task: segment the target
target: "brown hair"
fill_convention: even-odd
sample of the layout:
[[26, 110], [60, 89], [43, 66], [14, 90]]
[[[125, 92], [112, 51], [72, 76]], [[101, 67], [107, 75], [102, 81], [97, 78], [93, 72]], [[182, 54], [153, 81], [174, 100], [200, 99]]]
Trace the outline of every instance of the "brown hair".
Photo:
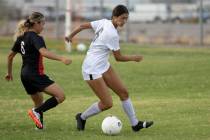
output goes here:
[[112, 14], [112, 19], [114, 16], [118, 17], [123, 14], [129, 14], [129, 12], [126, 6], [122, 5], [118, 5], [113, 9]]

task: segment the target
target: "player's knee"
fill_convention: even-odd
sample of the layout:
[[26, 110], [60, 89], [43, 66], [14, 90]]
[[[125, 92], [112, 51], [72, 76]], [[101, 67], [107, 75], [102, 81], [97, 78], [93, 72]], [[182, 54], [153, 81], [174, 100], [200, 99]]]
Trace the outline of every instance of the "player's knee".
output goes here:
[[65, 95], [62, 93], [60, 93], [57, 97], [58, 102], [61, 103], [65, 100]]

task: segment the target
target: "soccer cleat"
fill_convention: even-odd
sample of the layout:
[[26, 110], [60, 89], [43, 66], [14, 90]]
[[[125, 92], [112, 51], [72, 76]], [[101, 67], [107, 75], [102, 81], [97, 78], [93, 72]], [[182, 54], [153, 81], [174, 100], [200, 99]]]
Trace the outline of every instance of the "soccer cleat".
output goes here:
[[30, 117], [34, 122], [36, 126], [40, 129], [44, 128], [43, 127], [43, 126], [40, 120], [40, 113], [37, 112], [33, 109], [35, 108], [31, 109], [28, 111], [28, 114]]
[[43, 130], [44, 129], [44, 125], [43, 122], [44, 124], [43, 119], [43, 113], [41, 111], [40, 116], [40, 121], [42, 124], [42, 128], [39, 128], [36, 124], [36, 128], [34, 129], [39, 130]]
[[83, 120], [81, 117], [81, 113], [78, 113], [75, 117], [77, 121], [77, 128], [79, 131], [83, 131], [85, 128], [86, 120]]
[[137, 132], [138, 131], [139, 131], [144, 128], [148, 128], [153, 125], [153, 121], [147, 121], [149, 122], [145, 121], [143, 122], [141, 121], [140, 120], [136, 126], [132, 126], [133, 131]]

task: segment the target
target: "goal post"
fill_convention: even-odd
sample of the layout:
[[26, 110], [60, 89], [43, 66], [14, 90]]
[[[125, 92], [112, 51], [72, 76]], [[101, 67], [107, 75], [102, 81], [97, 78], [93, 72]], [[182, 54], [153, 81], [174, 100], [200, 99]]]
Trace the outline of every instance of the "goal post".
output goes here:
[[[71, 26], [72, 16], [71, 18], [72, 14], [72, 4], [71, 0], [66, 0], [66, 6], [65, 21], [65, 36], [68, 36], [70, 34], [71, 30]], [[69, 41], [69, 43], [67, 42], [65, 43], [66, 49], [67, 52], [71, 52], [71, 45]]]

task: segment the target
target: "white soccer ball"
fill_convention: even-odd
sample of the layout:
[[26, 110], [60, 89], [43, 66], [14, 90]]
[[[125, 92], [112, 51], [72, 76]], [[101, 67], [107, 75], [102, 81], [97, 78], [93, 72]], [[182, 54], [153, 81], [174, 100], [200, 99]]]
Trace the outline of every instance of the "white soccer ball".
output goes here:
[[79, 51], [82, 52], [86, 50], [86, 45], [82, 43], [81, 43], [79, 44], [78, 44], [76, 48], [78, 52]]
[[109, 116], [105, 118], [102, 123], [102, 130], [105, 134], [110, 135], [115, 135], [119, 134], [122, 128], [122, 122], [115, 116]]

